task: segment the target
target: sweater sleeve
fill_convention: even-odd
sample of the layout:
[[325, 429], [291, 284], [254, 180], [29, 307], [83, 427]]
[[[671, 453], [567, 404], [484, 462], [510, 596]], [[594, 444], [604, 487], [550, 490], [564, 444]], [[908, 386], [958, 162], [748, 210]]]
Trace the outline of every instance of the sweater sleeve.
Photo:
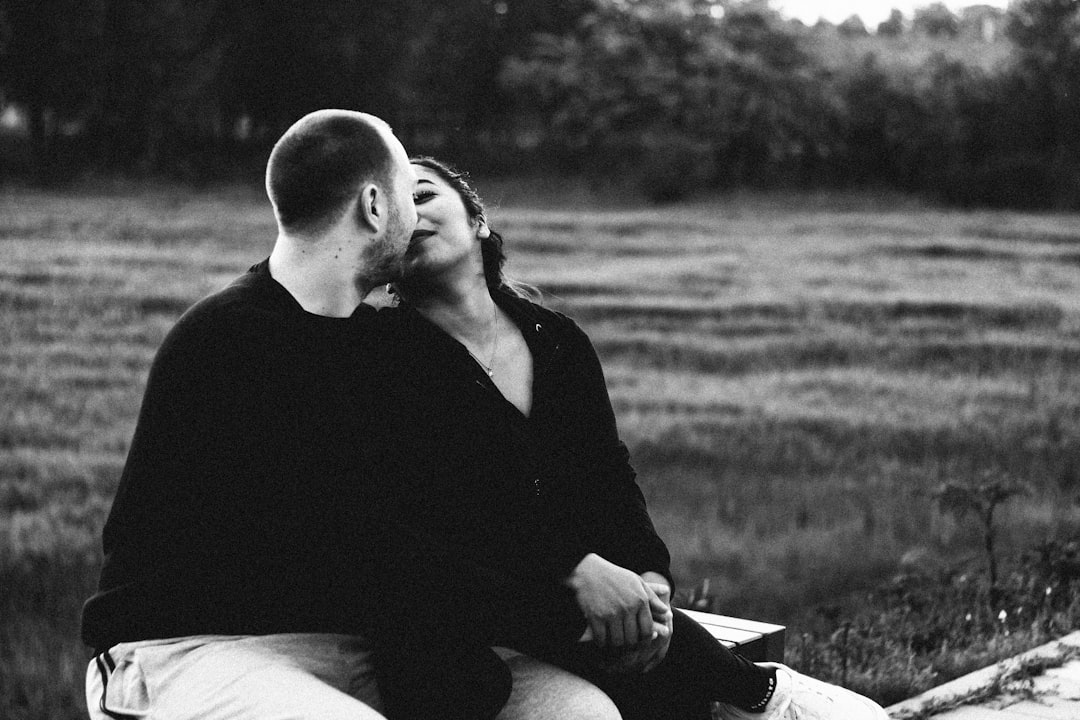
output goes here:
[[[227, 406], [223, 379], [232, 363], [227, 358], [226, 343], [214, 335], [213, 328], [195, 314], [182, 319], [165, 339], [151, 367], [137, 424], [110, 517], [103, 532], [106, 556], [105, 585], [110, 584], [109, 571], [123, 567], [124, 573], [135, 572], [134, 564], [156, 565], [174, 556], [182, 548], [189, 553], [200, 553], [201, 538], [198, 530], [205, 527], [198, 510], [208, 507], [220, 507], [210, 491], [227, 487], [209, 476], [228, 471], [224, 464], [215, 467], [215, 429], [224, 426], [233, 414]], [[124, 557], [129, 551], [137, 553], [138, 560]], [[238, 390], [235, 377], [230, 389]]]

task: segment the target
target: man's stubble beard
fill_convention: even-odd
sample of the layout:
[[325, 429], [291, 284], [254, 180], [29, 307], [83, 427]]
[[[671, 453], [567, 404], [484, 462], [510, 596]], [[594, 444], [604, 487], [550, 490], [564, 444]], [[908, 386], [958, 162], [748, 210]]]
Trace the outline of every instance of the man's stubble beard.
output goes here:
[[391, 205], [389, 210], [387, 230], [380, 239], [368, 245], [364, 252], [364, 271], [357, 279], [357, 284], [365, 294], [378, 285], [400, 280], [403, 272], [405, 255], [412, 229], [406, 227], [397, 209]]

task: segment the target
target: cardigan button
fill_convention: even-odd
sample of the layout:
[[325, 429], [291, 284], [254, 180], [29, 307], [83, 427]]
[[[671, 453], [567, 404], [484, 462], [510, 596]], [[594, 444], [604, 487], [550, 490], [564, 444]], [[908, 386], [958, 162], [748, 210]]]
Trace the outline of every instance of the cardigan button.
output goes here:
[[542, 329], [542, 325], [538, 323], [535, 326], [535, 330], [536, 332], [540, 332]]
[[541, 481], [539, 478], [535, 478], [533, 481], [536, 496], [539, 496], [541, 493]]

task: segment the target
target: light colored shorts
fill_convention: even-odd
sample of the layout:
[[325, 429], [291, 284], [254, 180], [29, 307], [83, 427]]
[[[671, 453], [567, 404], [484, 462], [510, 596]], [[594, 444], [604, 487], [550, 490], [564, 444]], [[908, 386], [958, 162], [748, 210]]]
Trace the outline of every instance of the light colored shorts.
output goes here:
[[156, 720], [383, 720], [369, 644], [360, 637], [334, 634], [281, 634], [261, 636], [200, 636], [122, 643], [90, 660], [86, 688], [90, 720], [141, 718]]
[[[88, 666], [86, 690], [90, 720], [126, 720], [131, 717], [155, 720], [383, 720], [370, 649], [361, 637], [329, 634], [282, 634], [265, 636], [200, 636], [122, 643], [93, 658]], [[620, 720], [612, 701], [593, 685], [568, 672], [513, 651], [497, 648], [499, 655], [512, 669], [513, 693], [497, 720]]]
[[621, 715], [611, 700], [598, 688], [580, 677], [557, 667], [518, 652], [504, 648], [495, 648], [496, 653], [510, 667], [513, 683], [511, 696], [495, 720], [621, 720]]

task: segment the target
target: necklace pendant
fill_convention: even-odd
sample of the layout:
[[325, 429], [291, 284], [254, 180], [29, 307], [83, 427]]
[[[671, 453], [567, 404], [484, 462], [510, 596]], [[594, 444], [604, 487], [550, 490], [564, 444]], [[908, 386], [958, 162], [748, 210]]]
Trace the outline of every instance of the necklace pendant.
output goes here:
[[489, 377], [493, 377], [493, 369], [487, 368], [485, 368], [486, 372]]

